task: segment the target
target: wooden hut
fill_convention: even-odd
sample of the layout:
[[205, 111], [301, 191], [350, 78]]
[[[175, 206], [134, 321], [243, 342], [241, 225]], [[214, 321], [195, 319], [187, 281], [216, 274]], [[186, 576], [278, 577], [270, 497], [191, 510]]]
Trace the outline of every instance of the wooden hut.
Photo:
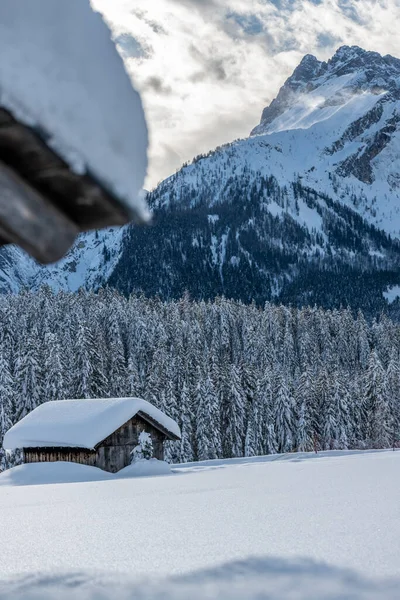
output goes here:
[[41, 462], [68, 461], [97, 467], [110, 472], [117, 472], [131, 463], [131, 452], [138, 444], [139, 436], [142, 431], [149, 433], [152, 439], [155, 458], [162, 460], [164, 456], [164, 441], [169, 440], [180, 440], [180, 430], [176, 422], [152, 405], [144, 400], [136, 398], [120, 398], [116, 399], [91, 399], [52, 401], [42, 404], [26, 416], [9, 430], [5, 435], [3, 445], [5, 449], [13, 450], [18, 448], [23, 450], [24, 463]]

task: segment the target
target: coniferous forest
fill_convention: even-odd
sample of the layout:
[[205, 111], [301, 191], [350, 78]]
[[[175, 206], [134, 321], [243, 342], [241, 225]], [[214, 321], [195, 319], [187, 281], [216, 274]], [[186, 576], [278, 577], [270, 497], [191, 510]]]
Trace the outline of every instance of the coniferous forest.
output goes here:
[[[167, 460], [174, 462], [309, 450], [395, 447], [400, 441], [400, 327], [385, 316], [368, 324], [360, 312], [356, 317], [348, 310], [297, 309], [267, 304], [262, 308], [221, 299], [210, 302], [192, 302], [186, 297], [178, 301], [166, 303], [159, 300], [133, 296], [126, 298], [111, 290], [103, 290], [98, 293], [54, 293], [44, 287], [39, 293], [2, 296], [0, 300], [0, 360], [1, 436], [13, 424], [43, 401], [72, 398], [140, 396], [153, 403], [179, 422], [182, 430], [182, 442], [168, 443]], [[18, 463], [20, 455], [1, 453], [1, 468]]]

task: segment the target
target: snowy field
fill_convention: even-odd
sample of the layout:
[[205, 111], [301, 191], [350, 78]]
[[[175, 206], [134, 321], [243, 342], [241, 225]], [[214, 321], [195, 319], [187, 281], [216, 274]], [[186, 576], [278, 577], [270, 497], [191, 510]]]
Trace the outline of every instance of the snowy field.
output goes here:
[[399, 598], [400, 580], [400, 451], [371, 451], [289, 455], [180, 465], [166, 476], [121, 479], [110, 476], [101, 481], [36, 485], [12, 485], [8, 474], [0, 475], [1, 553], [0, 598], [72, 598], [92, 600], [199, 598], [225, 600], [248, 599]]

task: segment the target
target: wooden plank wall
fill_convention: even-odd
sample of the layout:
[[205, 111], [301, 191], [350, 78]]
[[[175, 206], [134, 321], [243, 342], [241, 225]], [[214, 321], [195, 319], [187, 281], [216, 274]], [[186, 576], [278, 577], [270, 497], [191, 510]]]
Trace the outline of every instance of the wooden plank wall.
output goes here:
[[134, 417], [115, 432], [108, 437], [94, 450], [67, 448], [24, 448], [24, 463], [66, 461], [97, 467], [110, 472], [116, 472], [130, 464], [131, 460], [131, 452], [138, 443], [139, 434], [143, 431], [147, 431], [152, 437], [155, 458], [163, 461], [165, 435], [139, 417]]

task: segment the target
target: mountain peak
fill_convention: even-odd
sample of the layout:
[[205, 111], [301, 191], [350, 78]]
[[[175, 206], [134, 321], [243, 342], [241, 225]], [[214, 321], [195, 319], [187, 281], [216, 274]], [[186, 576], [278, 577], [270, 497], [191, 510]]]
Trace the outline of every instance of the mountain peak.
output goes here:
[[251, 135], [268, 133], [276, 129], [273, 123], [301, 99], [306, 97], [309, 93], [319, 88], [325, 92], [320, 94], [328, 101], [337, 103], [338, 98], [330, 98], [329, 94], [338, 92], [336, 85], [330, 85], [342, 77], [343, 85], [340, 86], [343, 93], [343, 99], [347, 95], [364, 92], [389, 91], [399, 91], [400, 71], [400, 60], [389, 55], [383, 56], [376, 52], [368, 51], [356, 46], [348, 46], [344, 45], [339, 48], [328, 62], [319, 61], [316, 57], [310, 54], [305, 55], [299, 64], [280, 90], [277, 96], [263, 112], [260, 124], [252, 131]]
[[375, 51], [368, 51], [357, 46], [341, 46], [327, 63], [328, 69], [336, 74], [339, 68], [346, 69], [350, 72], [359, 69], [370, 70], [375, 76], [379, 75], [379, 71], [381, 71], [382, 76], [386, 77], [394, 72], [400, 75], [400, 60], [389, 55], [384, 56]]
[[299, 82], [305, 83], [309, 81], [315, 77], [319, 72], [323, 63], [317, 59], [314, 55], [308, 54], [303, 57], [303, 58], [298, 66], [295, 70], [292, 75], [286, 83], [292, 87], [296, 87], [296, 83]]
[[[353, 46], [343, 45], [337, 49], [331, 60], [340, 59], [357, 56], [362, 56], [369, 53], [369, 52], [358, 46], [354, 45]], [[374, 52], [373, 54], [378, 54]]]

